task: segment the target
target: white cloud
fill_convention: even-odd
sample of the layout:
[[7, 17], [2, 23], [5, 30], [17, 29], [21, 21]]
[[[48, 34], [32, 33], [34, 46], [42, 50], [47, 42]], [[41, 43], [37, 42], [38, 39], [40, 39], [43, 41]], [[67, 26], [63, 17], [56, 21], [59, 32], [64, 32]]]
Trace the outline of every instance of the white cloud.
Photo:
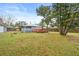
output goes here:
[[19, 21], [26, 21], [29, 25], [30, 21], [32, 24], [37, 24], [41, 21], [42, 17], [36, 16], [38, 17], [15, 17], [17, 18], [16, 22]]
[[[14, 5], [10, 4], [12, 5], [7, 4], [7, 5], [0, 8], [1, 13], [0, 11], [0, 13], [3, 14], [7, 15], [11, 15], [16, 16], [14, 17], [18, 20], [14, 20], [15, 22], [18, 21], [26, 21], [28, 23], [31, 21], [32, 24], [35, 24], [40, 22], [42, 18], [42, 17], [36, 15], [35, 10], [34, 13], [29, 13], [27, 8], [23, 7], [25, 6], [20, 5], [16, 4], [18, 5]], [[33, 11], [33, 10], [32, 9], [32, 11]]]

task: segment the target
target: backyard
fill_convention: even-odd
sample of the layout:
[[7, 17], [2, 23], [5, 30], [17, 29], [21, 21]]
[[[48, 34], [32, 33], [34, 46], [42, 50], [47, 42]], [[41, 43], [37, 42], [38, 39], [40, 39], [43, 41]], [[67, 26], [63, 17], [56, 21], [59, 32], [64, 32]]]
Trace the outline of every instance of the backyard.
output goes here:
[[69, 55], [71, 56], [76, 55], [74, 56], [78, 55], [79, 57], [79, 33], [68, 33], [68, 35], [66, 36], [62, 36], [58, 34], [60, 33], [56, 32], [42, 33], [28, 33], [14, 32], [7, 32], [5, 33], [0, 33], [0, 55], [5, 56], [3, 55], [8, 56], [23, 56], [21, 55], [26, 56], [24, 55], [29, 56], [69, 56]]

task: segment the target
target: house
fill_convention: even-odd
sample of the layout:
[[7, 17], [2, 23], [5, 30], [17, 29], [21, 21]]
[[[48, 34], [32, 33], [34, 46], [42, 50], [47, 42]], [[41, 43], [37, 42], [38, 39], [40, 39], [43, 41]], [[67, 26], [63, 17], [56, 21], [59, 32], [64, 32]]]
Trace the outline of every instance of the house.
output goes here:
[[15, 31], [15, 28], [11, 26], [7, 26], [7, 31]]
[[32, 30], [38, 26], [35, 25], [25, 25], [21, 26], [21, 31], [24, 32], [32, 32]]
[[37, 27], [35, 28], [31, 31], [38, 33], [47, 33], [48, 31], [48, 29], [40, 27]]
[[6, 32], [7, 30], [6, 26], [5, 26], [3, 21], [1, 17], [0, 19], [0, 32]]
[[35, 25], [23, 25], [25, 26], [21, 26], [21, 31], [24, 32], [31, 32], [44, 33], [49, 31], [45, 28], [42, 29], [42, 27]]
[[7, 30], [7, 28], [3, 26], [0, 25], [0, 32], [6, 32]]

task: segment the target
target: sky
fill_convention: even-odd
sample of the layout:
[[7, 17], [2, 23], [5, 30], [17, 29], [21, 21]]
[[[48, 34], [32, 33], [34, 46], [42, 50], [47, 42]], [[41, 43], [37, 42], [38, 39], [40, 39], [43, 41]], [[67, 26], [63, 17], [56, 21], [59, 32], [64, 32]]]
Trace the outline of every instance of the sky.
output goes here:
[[37, 24], [41, 21], [42, 17], [41, 16], [37, 16], [36, 9], [37, 8], [41, 5], [49, 6], [51, 4], [47, 3], [0, 3], [0, 15], [4, 16], [8, 16], [9, 15], [15, 18], [14, 21], [14, 22], [19, 21], [27, 21], [25, 22], [30, 23], [31, 22], [33, 24]]

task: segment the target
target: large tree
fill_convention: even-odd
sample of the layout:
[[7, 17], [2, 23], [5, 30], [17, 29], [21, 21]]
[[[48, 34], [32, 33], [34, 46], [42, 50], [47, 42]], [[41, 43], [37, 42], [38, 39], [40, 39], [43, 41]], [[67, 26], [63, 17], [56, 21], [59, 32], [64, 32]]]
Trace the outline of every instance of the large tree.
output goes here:
[[40, 6], [37, 10], [37, 15], [43, 16], [43, 18], [46, 24], [49, 25], [49, 23], [50, 23], [52, 18], [55, 18], [56, 19], [56, 23], [55, 23], [59, 29], [60, 35], [66, 35], [67, 34], [69, 30], [75, 28], [78, 24], [79, 26], [79, 4], [77, 3], [54, 3], [56, 4], [51, 4], [53, 5], [49, 7], [47, 6]]
[[69, 3], [55, 3], [57, 4], [53, 4], [52, 7], [53, 7], [52, 10], [52, 17], [55, 16], [53, 17], [57, 18], [57, 22], [60, 34], [62, 35], [66, 35], [68, 33], [69, 29], [71, 29], [77, 26], [79, 21], [79, 4], [75, 3], [77, 4]]

